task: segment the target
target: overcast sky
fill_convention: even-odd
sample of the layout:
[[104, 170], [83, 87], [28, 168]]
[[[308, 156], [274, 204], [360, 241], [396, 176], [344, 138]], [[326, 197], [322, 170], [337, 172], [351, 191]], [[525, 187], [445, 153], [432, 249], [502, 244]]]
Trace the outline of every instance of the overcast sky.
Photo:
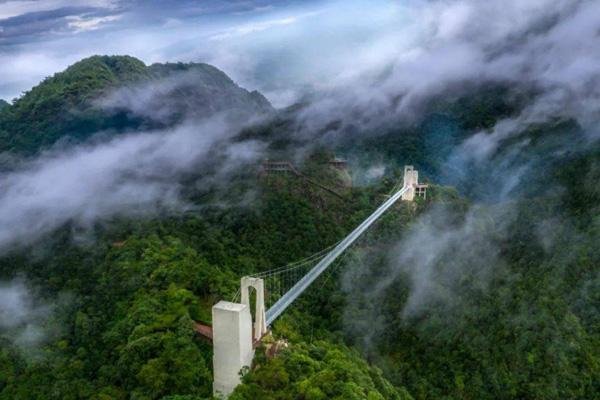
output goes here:
[[259, 0], [174, 0], [149, 2], [136, 0], [0, 0], [0, 98], [11, 100], [38, 83], [43, 78], [61, 70], [80, 59], [95, 54], [126, 54], [135, 56], [148, 63], [170, 61], [201, 61], [213, 64], [222, 69], [247, 88], [262, 90], [277, 106], [291, 102], [298, 87], [317, 84], [338, 73], [341, 61], [368, 43], [374, 44], [373, 37], [400, 23], [399, 2], [388, 0], [363, 1]]
[[[594, 0], [310, 0], [166, 0], [158, 1], [118, 0], [0, 0], [0, 98], [11, 100], [46, 77], [87, 56], [95, 54], [125, 54], [137, 57], [148, 63], [169, 61], [208, 62], [223, 70], [242, 86], [262, 91], [276, 107], [290, 104], [304, 91], [338, 86], [349, 87], [362, 83], [365, 72], [376, 75], [391, 66], [399, 72], [393, 79], [423, 85], [439, 81], [440, 71], [474, 77], [484, 74], [510, 77], [529, 72], [545, 80], [590, 85], [581, 75], [596, 70], [600, 8]], [[488, 65], [500, 59], [505, 65]]]

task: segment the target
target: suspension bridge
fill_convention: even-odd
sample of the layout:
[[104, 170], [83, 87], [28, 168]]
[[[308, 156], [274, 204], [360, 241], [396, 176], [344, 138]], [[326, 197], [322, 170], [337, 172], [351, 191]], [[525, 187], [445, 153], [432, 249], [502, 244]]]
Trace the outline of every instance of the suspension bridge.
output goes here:
[[[200, 326], [197, 331], [212, 338], [213, 346], [214, 394], [220, 396], [228, 396], [240, 382], [240, 371], [251, 366], [254, 355], [254, 350], [275, 320], [290, 307], [293, 303], [310, 285], [339, 259], [349, 247], [353, 245], [386, 211], [400, 199], [411, 201], [417, 196], [425, 196], [426, 185], [418, 183], [418, 172], [411, 166], [405, 166], [403, 185], [398, 185], [392, 189], [388, 198], [369, 216], [341, 241], [302, 260], [277, 268], [241, 278], [240, 288], [231, 301], [219, 301], [212, 309], [212, 328]], [[254, 321], [251, 312], [250, 291], [251, 287], [255, 291], [254, 312]]]

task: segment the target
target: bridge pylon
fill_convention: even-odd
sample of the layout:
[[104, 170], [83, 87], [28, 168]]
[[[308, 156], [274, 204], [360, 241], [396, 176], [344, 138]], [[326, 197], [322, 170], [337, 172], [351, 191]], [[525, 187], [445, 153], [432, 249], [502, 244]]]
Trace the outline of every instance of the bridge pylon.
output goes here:
[[[240, 371], [251, 366], [254, 355], [254, 344], [262, 339], [267, 332], [264, 296], [264, 282], [262, 278], [245, 277], [241, 279], [241, 303], [221, 301], [212, 307], [213, 340], [213, 365], [214, 373], [213, 390], [215, 397], [228, 397], [241, 381]], [[250, 288], [254, 288], [256, 293], [255, 312], [254, 322], [252, 321], [250, 297]]]
[[249, 307], [250, 307], [250, 287], [254, 288], [256, 293], [255, 315], [254, 318], [255, 320], [253, 325], [254, 329], [254, 340], [259, 341], [267, 332], [265, 302], [264, 283], [263, 279], [245, 276], [246, 277], [241, 278], [241, 302]]
[[216, 397], [228, 397], [241, 382], [240, 371], [246, 367], [250, 367], [254, 356], [252, 325], [252, 320], [249, 305], [237, 303], [221, 301], [212, 307], [213, 341], [213, 392]]

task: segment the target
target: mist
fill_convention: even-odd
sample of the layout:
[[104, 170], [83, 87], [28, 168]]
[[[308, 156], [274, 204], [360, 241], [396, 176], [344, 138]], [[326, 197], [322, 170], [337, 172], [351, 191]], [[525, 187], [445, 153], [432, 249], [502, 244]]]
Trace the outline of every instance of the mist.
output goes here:
[[416, 122], [426, 109], [431, 99], [442, 96], [458, 97], [486, 83], [500, 83], [518, 91], [529, 92], [529, 102], [513, 120], [508, 133], [505, 124], [489, 135], [490, 146], [531, 124], [546, 121], [550, 118], [574, 118], [596, 138], [598, 134], [594, 124], [600, 110], [600, 86], [596, 72], [600, 64], [600, 51], [598, 37], [600, 6], [594, 1], [552, 1], [540, 0], [535, 2], [501, 1], [478, 2], [474, 1], [432, 2], [418, 1], [394, 3], [395, 29], [386, 29], [369, 38], [373, 51], [358, 46], [349, 58], [335, 51], [340, 66], [337, 75], [324, 80], [316, 97], [300, 118], [309, 131], [325, 129], [331, 121], [342, 120], [341, 130], [351, 127], [374, 134], [378, 127], [394, 124]]
[[[556, 205], [570, 196], [569, 189], [555, 182], [549, 185], [546, 181], [554, 163], [584, 154], [597, 147], [600, 134], [597, 127], [600, 119], [600, 46], [600, 4], [591, 1], [553, 2], [540, 0], [532, 2], [493, 1], [409, 2], [404, 10], [420, 23], [408, 37], [418, 38], [396, 57], [381, 57], [382, 67], [368, 79], [346, 86], [334, 87], [306, 108], [299, 125], [310, 128], [300, 131], [301, 136], [313, 130], [325, 130], [331, 138], [345, 131], [356, 132], [354, 137], [384, 135], [392, 126], [417, 124], [430, 109], [431, 101], [440, 98], [457, 98], [489, 83], [501, 85], [526, 96], [526, 101], [515, 114], [500, 120], [493, 127], [468, 132], [443, 161], [438, 183], [462, 188], [477, 180], [478, 193], [462, 193], [470, 196], [470, 203], [464, 213], [441, 206], [421, 214], [395, 245], [385, 249], [385, 256], [368, 255], [349, 265], [342, 278], [349, 303], [345, 311], [344, 324], [347, 335], [368, 352], [378, 352], [374, 341], [386, 343], [386, 332], [393, 326], [400, 326], [429, 340], [453, 340], [460, 336], [462, 328], [477, 320], [477, 309], [493, 293], [499, 303], [510, 301], [512, 292], [497, 291], [499, 282], [518, 282], [521, 274], [507, 254], [507, 243], [542, 249], [548, 259], [528, 260], [533, 268], [546, 268], [557, 283], [566, 279], [579, 243], [597, 240], [597, 235], [583, 233], [574, 227], [593, 222], [566, 215]], [[584, 315], [593, 315], [588, 288], [597, 284], [597, 277], [581, 277], [582, 283], [567, 303], [581, 308]], [[515, 312], [512, 323], [519, 326], [527, 325], [529, 306], [535, 301], [519, 299], [521, 309]], [[536, 142], [523, 133], [535, 127], [551, 137], [547, 142]], [[515, 238], [515, 224], [526, 225], [520, 230], [532, 233], [533, 238]], [[530, 210], [531, 220], [519, 214], [528, 201], [539, 206]], [[589, 191], [597, 190], [591, 179], [585, 179]], [[432, 330], [446, 332], [447, 338], [439, 339]], [[333, 130], [328, 129], [332, 121], [342, 121]], [[535, 197], [547, 196], [545, 202], [536, 203]]]
[[43, 325], [49, 318], [52, 312], [53, 307], [45, 304], [41, 304], [35, 300], [31, 289], [29, 289], [23, 280], [15, 280], [6, 282], [0, 281], [0, 336], [5, 336], [15, 345], [26, 350], [42, 342], [46, 337], [47, 333], [44, 329]]
[[79, 145], [66, 150], [60, 149], [51, 150], [34, 160], [26, 162], [19, 168], [0, 177], [2, 190], [0, 196], [0, 249], [5, 251], [14, 245], [27, 245], [67, 223], [87, 229], [97, 220], [114, 216], [140, 217], [167, 211], [181, 211], [193, 208], [182, 196], [182, 179], [186, 174], [207, 175], [196, 184], [208, 187], [217, 180], [225, 181], [240, 166], [256, 162], [264, 146], [259, 141], [233, 142], [229, 140], [237, 133], [239, 128], [228, 123], [220, 115], [204, 121], [193, 120], [167, 130], [135, 133], [117, 137], [105, 143]]

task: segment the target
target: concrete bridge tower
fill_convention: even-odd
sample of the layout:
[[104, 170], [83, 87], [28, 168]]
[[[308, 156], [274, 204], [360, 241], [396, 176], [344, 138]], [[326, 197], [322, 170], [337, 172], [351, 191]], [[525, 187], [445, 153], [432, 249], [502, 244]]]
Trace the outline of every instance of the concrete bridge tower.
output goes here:
[[[227, 397], [241, 381], [240, 371], [245, 367], [250, 367], [254, 356], [254, 343], [260, 340], [267, 331], [264, 300], [264, 282], [261, 278], [243, 277], [241, 281], [241, 303], [236, 303], [221, 301], [212, 307], [213, 339], [213, 362], [214, 374], [213, 391], [215, 396]], [[255, 288], [256, 296], [255, 321], [253, 325], [250, 309], [250, 287]]]
[[426, 198], [426, 190], [428, 186], [427, 184], [419, 184], [419, 178], [418, 171], [414, 169], [413, 165], [406, 165], [404, 169], [404, 186], [409, 189], [402, 195], [402, 200], [409, 201], [413, 201], [416, 196]]

